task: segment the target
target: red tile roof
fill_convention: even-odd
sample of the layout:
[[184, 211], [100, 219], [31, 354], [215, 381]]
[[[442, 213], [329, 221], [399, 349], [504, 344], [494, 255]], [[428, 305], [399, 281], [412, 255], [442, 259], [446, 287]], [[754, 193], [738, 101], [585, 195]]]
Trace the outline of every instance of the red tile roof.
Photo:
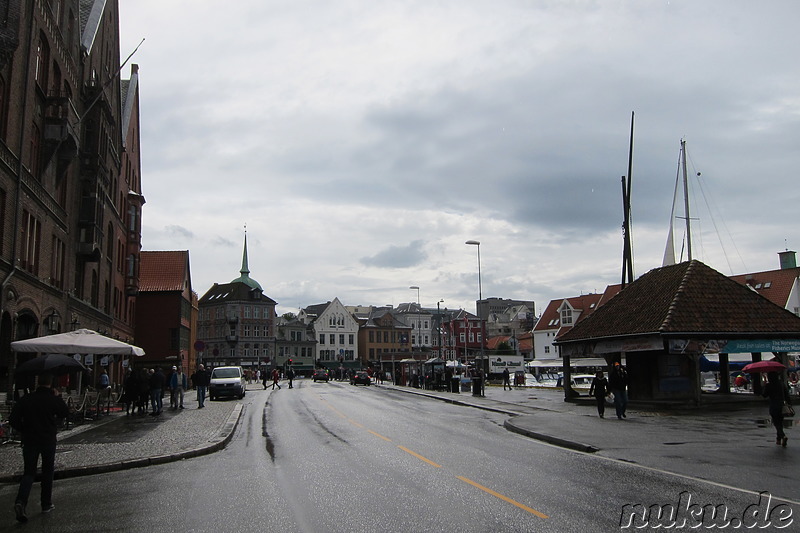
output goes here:
[[702, 263], [695, 260], [652, 270], [629, 285], [611, 300], [559, 338], [559, 342], [565, 342], [631, 335], [654, 334], [708, 335], [745, 338], [751, 335], [782, 337], [788, 334], [800, 338], [800, 318], [749, 289]]
[[140, 257], [140, 271], [139, 290], [147, 292], [178, 291], [183, 291], [186, 283], [191, 289], [191, 283], [189, 269], [189, 251], [142, 251]]
[[777, 305], [785, 308], [789, 299], [792, 290], [800, 274], [800, 267], [784, 269], [732, 276], [731, 279], [754, 289], [760, 294]]
[[568, 301], [572, 308], [580, 312], [578, 318], [578, 322], [583, 320], [596, 310], [604, 294], [588, 294], [570, 298], [553, 300], [550, 302], [535, 326], [533, 331], [543, 331], [561, 328], [559, 309], [564, 301]]

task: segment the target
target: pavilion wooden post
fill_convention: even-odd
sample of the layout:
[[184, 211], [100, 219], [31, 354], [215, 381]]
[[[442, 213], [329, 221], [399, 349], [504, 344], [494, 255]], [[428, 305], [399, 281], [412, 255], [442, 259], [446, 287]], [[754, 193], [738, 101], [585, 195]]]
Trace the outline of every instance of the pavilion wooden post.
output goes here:
[[730, 394], [730, 375], [729, 358], [729, 354], [725, 353], [719, 353], [720, 373], [720, 384], [718, 392], [725, 394]]

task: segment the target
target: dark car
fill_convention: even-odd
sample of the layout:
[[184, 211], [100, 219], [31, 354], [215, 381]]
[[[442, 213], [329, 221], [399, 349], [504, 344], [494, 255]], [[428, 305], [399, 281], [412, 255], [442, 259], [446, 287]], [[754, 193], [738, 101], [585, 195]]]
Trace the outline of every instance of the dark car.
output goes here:
[[315, 370], [313, 374], [313, 382], [322, 381], [328, 382], [329, 380], [329, 376], [327, 371], [323, 370]]
[[369, 374], [365, 371], [358, 371], [352, 376], [350, 381], [351, 385], [363, 384], [368, 386], [372, 383]]

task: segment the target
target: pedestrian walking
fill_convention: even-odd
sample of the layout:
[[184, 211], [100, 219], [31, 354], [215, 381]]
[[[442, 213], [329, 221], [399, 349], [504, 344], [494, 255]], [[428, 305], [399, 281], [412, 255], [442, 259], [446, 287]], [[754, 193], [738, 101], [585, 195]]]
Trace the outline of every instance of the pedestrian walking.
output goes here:
[[270, 374], [265, 370], [264, 370], [261, 375], [262, 375], [262, 381], [264, 390], [268, 389], [267, 388], [267, 384], [269, 380]]
[[142, 369], [137, 372], [138, 376], [136, 383], [138, 390], [137, 406], [139, 415], [145, 416], [150, 396], [149, 389], [149, 374], [146, 369]]
[[619, 362], [615, 362], [609, 377], [609, 384], [611, 391], [614, 395], [614, 402], [616, 413], [618, 419], [626, 418], [626, 411], [628, 400], [627, 392], [628, 382], [628, 375], [626, 370]]
[[783, 427], [783, 423], [785, 415], [784, 410], [784, 406], [791, 407], [791, 402], [788, 387], [783, 381], [778, 372], [770, 372], [768, 375], [768, 381], [761, 395], [769, 399], [769, 413], [776, 430], [776, 444], [786, 447], [788, 442], [788, 438], [785, 433]]
[[289, 390], [293, 388], [293, 380], [295, 376], [294, 370], [290, 367], [287, 372], [288, 386]]
[[280, 374], [277, 368], [273, 370], [272, 375], [273, 382], [272, 385], [272, 390], [274, 390], [276, 386], [277, 386], [280, 391], [281, 387], [279, 383]]
[[125, 407], [126, 412], [126, 416], [130, 416], [132, 411], [135, 412], [135, 403], [138, 396], [138, 389], [137, 376], [130, 367], [128, 368], [123, 382], [123, 388], [122, 401]]
[[198, 408], [203, 408], [205, 400], [207, 387], [210, 383], [210, 375], [206, 370], [203, 364], [199, 364], [197, 370], [191, 377], [193, 385], [197, 388], [197, 396]]
[[604, 418], [605, 406], [605, 399], [609, 392], [609, 384], [602, 371], [598, 371], [592, 381], [589, 392], [589, 396], [594, 396], [596, 400], [598, 413], [600, 418]]
[[170, 378], [170, 389], [171, 395], [170, 400], [171, 404], [170, 405], [173, 410], [184, 409], [184, 392], [188, 385], [188, 381], [185, 373], [183, 372], [182, 367], [173, 366], [173, 372]]
[[503, 382], [504, 392], [506, 389], [507, 386], [509, 390], [513, 390], [510, 380], [510, 373], [507, 367], [506, 367], [502, 373], [503, 377]]
[[38, 388], [33, 392], [24, 396], [14, 405], [9, 419], [10, 425], [21, 433], [22, 451], [24, 468], [14, 506], [17, 522], [27, 522], [27, 505], [31, 489], [35, 478], [40, 455], [42, 460], [41, 473], [41, 494], [40, 499], [42, 512], [46, 513], [53, 510], [52, 489], [54, 474], [58, 422], [68, 416], [69, 412], [66, 402], [52, 389], [53, 377], [50, 373], [39, 375]]
[[165, 386], [166, 379], [160, 367], [157, 367], [150, 376], [149, 383], [150, 396], [152, 409], [151, 416], [157, 416], [161, 414], [163, 407], [163, 390]]

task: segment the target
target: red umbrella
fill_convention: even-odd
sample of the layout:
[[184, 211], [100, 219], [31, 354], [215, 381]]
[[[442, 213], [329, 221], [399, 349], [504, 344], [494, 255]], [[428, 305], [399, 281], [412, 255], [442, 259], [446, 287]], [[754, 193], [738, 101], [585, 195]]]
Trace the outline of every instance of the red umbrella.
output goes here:
[[746, 373], [758, 373], [779, 372], [785, 370], [786, 368], [783, 364], [777, 361], [772, 360], [770, 361], [762, 361], [751, 363], [745, 366], [742, 371]]

